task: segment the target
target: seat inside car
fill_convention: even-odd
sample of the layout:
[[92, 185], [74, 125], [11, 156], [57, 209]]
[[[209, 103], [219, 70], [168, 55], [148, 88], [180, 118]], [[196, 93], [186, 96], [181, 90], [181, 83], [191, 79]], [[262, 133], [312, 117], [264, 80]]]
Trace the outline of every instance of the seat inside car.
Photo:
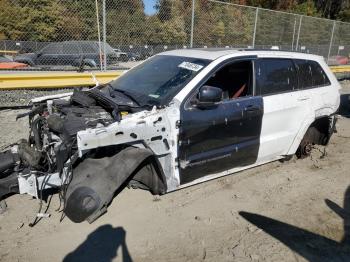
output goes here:
[[252, 95], [252, 65], [251, 61], [244, 61], [240, 62], [236, 62], [225, 66], [218, 71], [207, 81], [205, 85], [214, 86], [223, 89], [223, 100], [234, 99], [245, 96]]

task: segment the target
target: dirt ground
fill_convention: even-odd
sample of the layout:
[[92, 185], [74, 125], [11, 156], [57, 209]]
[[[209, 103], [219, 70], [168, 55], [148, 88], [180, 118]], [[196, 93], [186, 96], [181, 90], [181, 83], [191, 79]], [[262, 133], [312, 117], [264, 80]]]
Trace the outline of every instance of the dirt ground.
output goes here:
[[[350, 119], [340, 116], [337, 126], [338, 131], [332, 138], [324, 156], [322, 147], [315, 149], [311, 158], [300, 160], [293, 159], [284, 163], [276, 162], [204, 183], [158, 197], [153, 196], [146, 191], [127, 189], [116, 197], [105, 215], [92, 224], [84, 223], [74, 224], [67, 218], [60, 222], [61, 213], [56, 212], [59, 206], [58, 195], [54, 196], [48, 211], [52, 217], [43, 219], [33, 228], [29, 227], [38, 209], [39, 202], [27, 195], [16, 195], [7, 199], [8, 211], [0, 216], [0, 261], [206, 261], [350, 261], [350, 216], [346, 211], [350, 212], [350, 190], [346, 191], [350, 184]], [[0, 146], [13, 142], [26, 135], [26, 120], [15, 121], [16, 111], [0, 111]], [[350, 82], [343, 82], [345, 93], [350, 93]]]

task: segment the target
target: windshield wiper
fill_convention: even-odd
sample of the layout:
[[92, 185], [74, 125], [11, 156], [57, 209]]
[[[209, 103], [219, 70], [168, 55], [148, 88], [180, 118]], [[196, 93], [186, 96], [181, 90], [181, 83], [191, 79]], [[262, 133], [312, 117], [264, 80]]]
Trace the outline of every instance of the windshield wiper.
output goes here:
[[[150, 98], [149, 97], [144, 95], [140, 96], [139, 95], [137, 99], [136, 100], [135, 95], [134, 95], [129, 92], [125, 90], [115, 88], [110, 84], [108, 83], [103, 86], [107, 86], [110, 96], [112, 96], [114, 91], [118, 92], [129, 98], [131, 100], [137, 104], [137, 106], [128, 106], [131, 108], [135, 107], [133, 108], [139, 107], [143, 108], [152, 109], [156, 104], [149, 103], [149, 99], [146, 103], [142, 102], [142, 101], [146, 100], [141, 98], [143, 97], [148, 99]], [[141, 100], [138, 99], [139, 97]], [[154, 101], [156, 101], [155, 99]]]

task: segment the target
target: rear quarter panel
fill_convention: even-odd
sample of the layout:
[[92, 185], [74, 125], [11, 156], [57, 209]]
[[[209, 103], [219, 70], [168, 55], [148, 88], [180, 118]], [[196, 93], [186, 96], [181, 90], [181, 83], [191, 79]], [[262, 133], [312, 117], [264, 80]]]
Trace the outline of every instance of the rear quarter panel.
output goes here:
[[319, 87], [308, 89], [309, 95], [311, 96], [310, 105], [309, 104], [311, 112], [309, 116], [305, 118], [295, 138], [293, 143], [288, 151], [288, 155], [294, 154], [297, 149], [307, 130], [314, 121], [319, 118], [330, 116], [336, 113], [339, 107], [340, 103], [340, 92], [341, 86], [338, 81], [336, 77], [325, 62], [323, 58], [320, 57], [319, 59], [315, 59], [322, 67], [331, 83], [331, 84], [327, 86]]

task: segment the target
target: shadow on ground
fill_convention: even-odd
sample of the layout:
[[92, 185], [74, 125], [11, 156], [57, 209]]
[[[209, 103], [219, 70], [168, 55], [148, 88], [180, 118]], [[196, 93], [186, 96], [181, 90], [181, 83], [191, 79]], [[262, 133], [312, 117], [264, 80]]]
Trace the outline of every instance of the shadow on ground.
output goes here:
[[344, 199], [344, 208], [342, 208], [332, 201], [327, 199], [325, 201], [328, 207], [340, 216], [344, 222], [344, 235], [341, 242], [337, 242], [333, 240], [289, 224], [284, 223], [280, 221], [260, 215], [246, 212], [239, 212], [240, 215], [248, 221], [261, 229], [268, 234], [282, 242], [292, 250], [311, 262], [325, 262], [350, 261], [350, 185], [346, 191]]
[[126, 231], [121, 227], [114, 228], [110, 225], [103, 225], [98, 228], [88, 236], [86, 240], [75, 250], [66, 256], [63, 261], [65, 262], [74, 261], [89, 261], [110, 262], [119, 255], [121, 257], [120, 261], [127, 262], [132, 262], [132, 259], [129, 253], [125, 240], [126, 235]]

